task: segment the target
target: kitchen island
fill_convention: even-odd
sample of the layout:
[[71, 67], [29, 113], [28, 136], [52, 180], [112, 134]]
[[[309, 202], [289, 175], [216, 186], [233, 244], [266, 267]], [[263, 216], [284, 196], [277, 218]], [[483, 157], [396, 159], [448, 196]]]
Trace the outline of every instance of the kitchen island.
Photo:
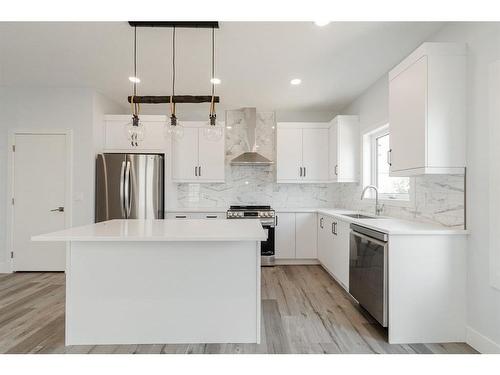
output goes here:
[[66, 345], [131, 344], [193, 343], [260, 343], [260, 242], [267, 238], [259, 220], [112, 220], [32, 237], [33, 241], [67, 241], [66, 266]]

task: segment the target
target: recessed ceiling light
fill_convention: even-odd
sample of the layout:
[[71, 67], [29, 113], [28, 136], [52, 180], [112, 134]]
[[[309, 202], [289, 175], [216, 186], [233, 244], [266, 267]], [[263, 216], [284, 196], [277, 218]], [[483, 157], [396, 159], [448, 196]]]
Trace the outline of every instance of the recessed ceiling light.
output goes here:
[[320, 27], [322, 27], [327, 25], [331, 22], [329, 21], [321, 20], [323, 21], [317, 21], [313, 22], [316, 23], [314, 24]]
[[130, 76], [129, 79], [130, 82], [135, 83], [140, 83], [141, 81], [138, 77]]
[[290, 83], [290, 84], [295, 85], [300, 85], [301, 83], [301, 79], [297, 78], [295, 78], [291, 80]]
[[221, 80], [218, 78], [214, 78], [216, 77], [212, 78], [211, 77], [210, 82], [213, 84], [217, 85], [221, 83]]

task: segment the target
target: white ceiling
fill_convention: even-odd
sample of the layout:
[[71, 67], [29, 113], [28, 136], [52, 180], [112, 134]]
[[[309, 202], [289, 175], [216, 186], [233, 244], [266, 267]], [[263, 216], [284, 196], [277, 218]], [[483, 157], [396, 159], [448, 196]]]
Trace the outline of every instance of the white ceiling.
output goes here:
[[[225, 109], [254, 106], [262, 110], [309, 112], [335, 112], [347, 104], [442, 26], [442, 23], [418, 22], [336, 22], [320, 28], [311, 22], [222, 22], [216, 33], [216, 74], [223, 82], [216, 89], [222, 100], [221, 107]], [[8, 86], [92, 87], [127, 107], [126, 98], [131, 92], [131, 85], [127, 78], [132, 74], [132, 61], [133, 29], [125, 22], [93, 23], [0, 23], [0, 84]], [[177, 29], [177, 94], [209, 95], [210, 91], [210, 29]], [[138, 75], [141, 79], [138, 90], [139, 95], [169, 95], [171, 85], [171, 29], [141, 28], [138, 32]], [[148, 106], [147, 112], [158, 113], [166, 111], [167, 106]], [[294, 77], [302, 78], [302, 86], [291, 86], [289, 82]], [[201, 105], [186, 105], [185, 111], [199, 110]]]

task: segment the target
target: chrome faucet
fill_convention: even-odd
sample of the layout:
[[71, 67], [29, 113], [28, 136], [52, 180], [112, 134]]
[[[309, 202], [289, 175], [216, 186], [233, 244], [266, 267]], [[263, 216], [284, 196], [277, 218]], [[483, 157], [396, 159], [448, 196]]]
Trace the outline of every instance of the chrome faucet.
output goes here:
[[375, 213], [378, 217], [382, 212], [384, 207], [382, 203], [382, 205], [379, 205], [378, 189], [376, 186], [372, 185], [367, 185], [363, 190], [361, 194], [361, 200], [363, 200], [366, 192], [367, 190], [372, 189], [375, 191]]

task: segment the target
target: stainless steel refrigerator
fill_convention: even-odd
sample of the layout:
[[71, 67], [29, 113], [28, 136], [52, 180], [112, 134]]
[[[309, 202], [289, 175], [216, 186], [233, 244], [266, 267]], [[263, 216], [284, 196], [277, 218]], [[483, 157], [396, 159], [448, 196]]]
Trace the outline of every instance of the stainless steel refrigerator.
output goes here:
[[96, 164], [95, 222], [99, 222], [114, 219], [164, 219], [164, 156], [159, 154], [125, 154], [105, 153], [97, 155]]

